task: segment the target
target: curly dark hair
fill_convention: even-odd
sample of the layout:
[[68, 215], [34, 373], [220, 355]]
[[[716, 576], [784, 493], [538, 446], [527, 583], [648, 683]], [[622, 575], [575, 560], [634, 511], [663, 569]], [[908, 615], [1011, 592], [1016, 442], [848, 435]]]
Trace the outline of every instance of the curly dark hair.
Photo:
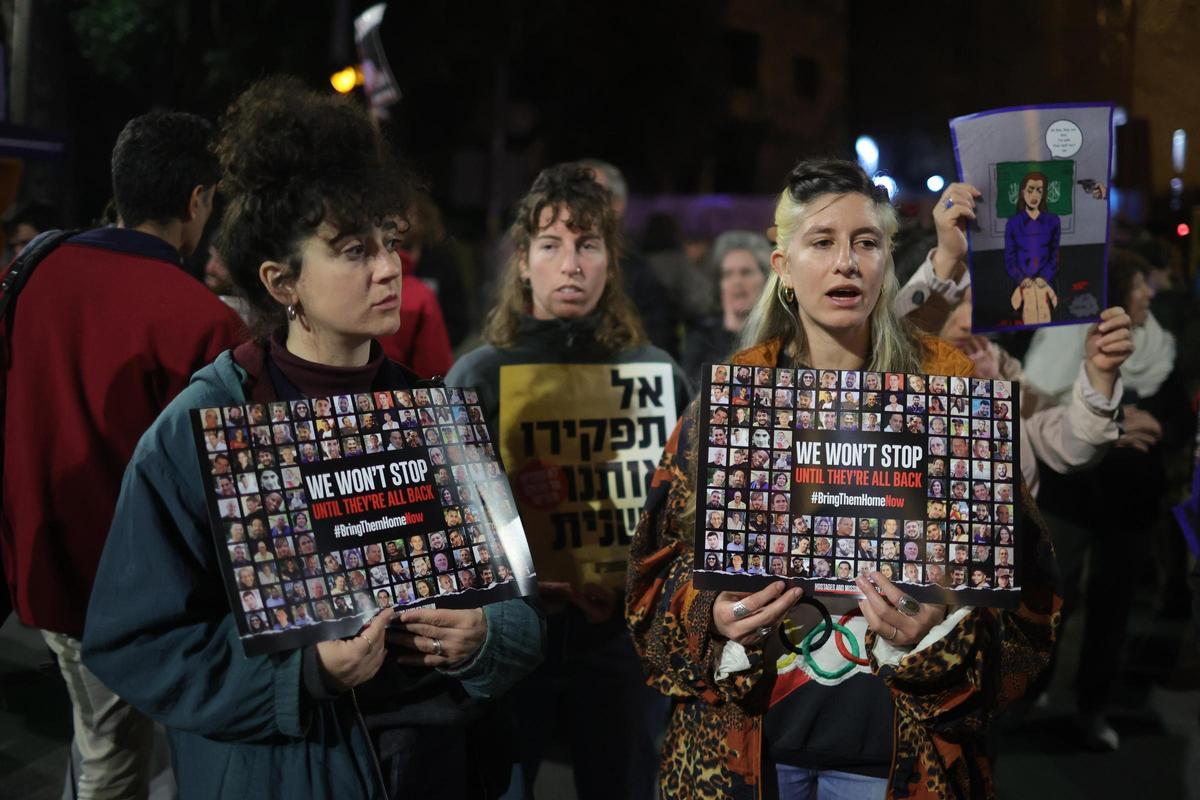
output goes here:
[[210, 187], [216, 183], [219, 175], [217, 161], [212, 152], [213, 125], [206, 120], [191, 113], [168, 111], [156, 111], [130, 119], [118, 136], [111, 158], [111, 173], [114, 203], [124, 225], [132, 229], [148, 221], [163, 223], [172, 219], [181, 219], [187, 214], [191, 195], [197, 186]]
[[218, 235], [217, 246], [234, 280], [253, 310], [252, 331], [261, 340], [286, 323], [285, 310], [270, 294], [258, 275], [265, 260], [287, 264], [294, 280], [301, 271], [300, 245], [326, 220], [342, 231], [362, 231], [388, 217], [397, 219], [404, 230], [404, 213], [415, 187], [412, 175], [390, 152], [368, 112], [349, 98], [315, 92], [293, 77], [273, 77], [255, 84], [231, 103], [221, 122], [217, 152], [222, 172], [221, 191], [229, 201]]
[[635, 307], [624, 290], [619, 264], [622, 247], [620, 221], [612, 207], [612, 197], [609, 191], [597, 182], [593, 168], [572, 162], [555, 165], [543, 170], [520, 202], [510, 232], [514, 248], [500, 283], [497, 304], [489, 313], [484, 325], [483, 338], [497, 346], [510, 346], [514, 343], [521, 316], [530, 313], [532, 302], [531, 290], [520, 276], [521, 262], [528, 257], [530, 245], [534, 237], [547, 226], [541, 224], [544, 210], [551, 209], [553, 213], [548, 225], [553, 225], [562, 214], [570, 215], [568, 226], [573, 232], [596, 231], [604, 241], [608, 257], [606, 283], [595, 312], [601, 316], [595, 336], [598, 342], [614, 354], [646, 343], [646, 335]]

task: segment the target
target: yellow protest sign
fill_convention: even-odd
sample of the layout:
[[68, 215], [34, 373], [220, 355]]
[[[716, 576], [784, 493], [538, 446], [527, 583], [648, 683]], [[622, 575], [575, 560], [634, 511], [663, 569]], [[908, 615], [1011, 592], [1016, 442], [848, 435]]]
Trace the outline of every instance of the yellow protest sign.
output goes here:
[[500, 369], [500, 454], [511, 481], [540, 580], [599, 584], [616, 589], [624, 586], [628, 547], [654, 471], [676, 419], [676, 403], [671, 365], [660, 363], [623, 364], [530, 364], [505, 366]]

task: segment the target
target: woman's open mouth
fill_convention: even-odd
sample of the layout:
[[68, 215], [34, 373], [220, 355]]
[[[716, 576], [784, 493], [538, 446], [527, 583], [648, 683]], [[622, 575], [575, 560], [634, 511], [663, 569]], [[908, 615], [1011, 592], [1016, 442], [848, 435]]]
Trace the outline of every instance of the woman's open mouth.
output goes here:
[[826, 292], [826, 297], [828, 297], [835, 306], [842, 308], [853, 308], [860, 304], [862, 296], [862, 291], [858, 287], [851, 285], [841, 285], [833, 288]]

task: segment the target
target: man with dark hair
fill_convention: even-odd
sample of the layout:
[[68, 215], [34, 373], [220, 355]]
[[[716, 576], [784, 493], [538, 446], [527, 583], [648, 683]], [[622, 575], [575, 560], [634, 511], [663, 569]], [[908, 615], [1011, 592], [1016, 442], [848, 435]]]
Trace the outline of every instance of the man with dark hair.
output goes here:
[[[12, 307], [4, 427], [0, 550], [16, 612], [24, 624], [39, 628], [56, 654], [74, 706], [75, 742], [80, 753], [79, 792], [80, 796], [145, 796], [153, 724], [109, 691], [79, 661], [89, 597], [126, 466], [140, 437], [196, 370], [239, 341], [243, 331], [236, 315], [183, 270], [181, 258], [194, 250], [210, 214], [218, 167], [210, 148], [211, 124], [188, 113], [157, 112], [130, 120], [118, 138], [112, 160], [113, 193], [121, 220], [118, 227], [92, 230], [67, 239], [39, 262]], [[201, 479], [194, 465], [179, 464], [181, 484]]]

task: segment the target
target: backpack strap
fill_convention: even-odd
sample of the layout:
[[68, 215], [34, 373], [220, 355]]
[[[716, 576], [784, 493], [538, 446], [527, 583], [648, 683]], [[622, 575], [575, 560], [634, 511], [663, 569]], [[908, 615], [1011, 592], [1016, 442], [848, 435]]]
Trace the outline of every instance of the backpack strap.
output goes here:
[[[0, 476], [2, 476], [5, 444], [3, 436], [6, 410], [7, 371], [11, 363], [12, 314], [17, 296], [24, 287], [36, 266], [61, 243], [78, 232], [77, 230], [53, 230], [44, 232], [33, 239], [13, 262], [0, 280]], [[0, 625], [6, 620], [12, 610], [11, 587], [0, 584]], [[6, 577], [5, 565], [0, 557], [0, 581]]]
[[79, 230], [53, 230], [44, 232], [33, 239], [12, 263], [0, 281], [0, 327], [4, 328], [0, 336], [3, 346], [0, 350], [0, 369], [6, 370], [10, 362], [10, 356], [12, 325], [12, 314], [16, 298], [27, 283], [36, 266], [65, 240], [77, 234]]

